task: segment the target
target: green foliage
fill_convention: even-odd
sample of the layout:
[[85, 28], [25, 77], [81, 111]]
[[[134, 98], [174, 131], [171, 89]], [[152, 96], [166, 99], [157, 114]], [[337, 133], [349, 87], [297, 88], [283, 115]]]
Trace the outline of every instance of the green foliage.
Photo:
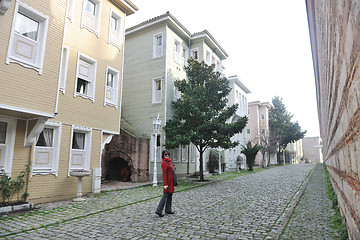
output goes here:
[[[11, 201], [14, 195], [18, 196], [17, 197], [17, 200], [19, 203], [20, 199], [20, 194], [23, 189], [25, 185], [25, 181], [24, 179], [27, 174], [30, 170], [30, 169], [27, 164], [26, 166], [26, 170], [25, 171], [21, 171], [19, 175], [17, 176], [16, 180], [12, 180], [11, 177], [7, 176], [3, 170], [0, 171], [0, 195], [2, 200], [0, 204], [2, 206], [8, 205]], [[25, 201], [29, 194], [26, 192], [21, 195], [23, 201]]]
[[335, 228], [339, 234], [341, 240], [345, 240], [349, 239], [348, 237], [347, 226], [346, 228], [345, 218], [341, 215], [338, 203], [337, 196], [332, 186], [326, 164], [324, 162], [323, 166], [325, 174], [325, 177], [327, 193], [328, 198], [331, 200], [332, 205], [331, 207], [335, 210], [335, 214], [333, 215], [332, 220], [333, 228]]
[[262, 146], [260, 146], [257, 144], [256, 143], [253, 147], [250, 141], [248, 141], [246, 145], [247, 146], [241, 146], [242, 149], [241, 152], [242, 153], [246, 156], [246, 162], [249, 171], [253, 171], [253, 167], [257, 153], [262, 149]]
[[221, 77], [220, 73], [214, 70], [215, 65], [208, 66], [204, 61], [200, 62], [190, 58], [186, 67], [187, 79], [175, 81], [175, 85], [181, 93], [181, 97], [173, 104], [174, 115], [172, 119], [168, 120], [164, 129], [166, 133], [166, 138], [165, 147], [169, 149], [177, 148], [180, 145], [187, 145], [193, 142], [200, 154], [200, 177], [203, 181], [203, 173], [202, 158], [204, 151], [208, 148], [215, 148], [220, 147], [226, 149], [234, 147], [240, 143], [232, 142], [231, 137], [242, 131], [247, 122], [247, 117], [243, 117], [232, 123], [225, 122], [234, 116], [238, 105], [227, 106], [227, 97], [231, 90], [227, 77]]
[[291, 143], [303, 138], [307, 131], [301, 131], [301, 128], [298, 122], [291, 122], [293, 115], [286, 110], [286, 106], [282, 103], [282, 98], [275, 96], [272, 100], [273, 107], [270, 108], [269, 115], [270, 145], [271, 143], [272, 148], [278, 148], [280, 153], [280, 150], [286, 148], [287, 144]]

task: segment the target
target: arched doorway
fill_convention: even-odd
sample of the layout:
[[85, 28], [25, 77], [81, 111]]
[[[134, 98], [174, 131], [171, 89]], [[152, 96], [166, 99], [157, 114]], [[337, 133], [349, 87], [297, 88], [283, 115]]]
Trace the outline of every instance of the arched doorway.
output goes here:
[[112, 180], [125, 182], [129, 182], [131, 179], [131, 168], [128, 163], [127, 161], [120, 157], [115, 157], [117, 158], [112, 158], [108, 163], [105, 180]]

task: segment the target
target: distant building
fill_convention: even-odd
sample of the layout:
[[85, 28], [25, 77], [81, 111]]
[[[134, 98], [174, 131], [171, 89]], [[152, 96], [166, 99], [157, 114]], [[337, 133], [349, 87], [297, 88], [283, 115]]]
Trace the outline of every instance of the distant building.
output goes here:
[[[240, 117], [247, 116], [248, 118], [248, 107], [247, 94], [251, 93], [249, 89], [237, 75], [228, 77], [229, 82], [232, 89], [228, 97], [229, 101], [228, 100], [228, 105], [230, 106], [235, 104], [239, 104], [238, 109], [237, 107], [236, 113], [230, 120], [230, 122], [236, 122]], [[241, 156], [245, 161], [245, 158], [241, 152], [241, 146], [246, 144], [247, 140], [246, 132], [244, 127], [242, 132], [237, 134], [231, 138], [232, 141], [237, 141], [240, 143], [237, 147], [225, 150], [225, 164], [226, 168], [225, 171], [232, 171], [237, 170], [237, 164], [236, 166], [237, 156]], [[243, 169], [245, 168], [245, 162], [244, 160], [240, 167]]]
[[322, 142], [320, 137], [306, 137], [302, 139], [303, 150], [304, 156], [304, 160], [305, 162], [314, 163], [321, 163], [323, 162], [322, 149]]
[[[245, 132], [247, 141], [251, 141], [252, 143], [264, 146], [269, 144], [269, 111], [272, 105], [268, 102], [253, 101], [248, 103], [249, 113], [249, 120], [247, 125], [245, 128]], [[260, 152], [256, 155], [255, 164], [262, 165], [266, 165], [270, 160], [270, 164], [275, 164], [277, 163], [276, 159], [275, 154], [270, 154], [270, 157], [267, 152], [264, 155]]]
[[[137, 131], [137, 135], [150, 140], [150, 144], [148, 160], [150, 177], [153, 173], [153, 163], [157, 162], [157, 177], [161, 180], [161, 151], [163, 150], [166, 137], [163, 128], [161, 128], [161, 133], [157, 135], [156, 141], [153, 131], [153, 120], [159, 115], [163, 127], [166, 123], [173, 115], [172, 102], [180, 97], [180, 92], [175, 88], [174, 84], [175, 80], [186, 79], [186, 73], [184, 69], [189, 57], [202, 61], [208, 64], [215, 64], [217, 72], [221, 72], [223, 68], [222, 61], [226, 59], [228, 55], [211, 34], [206, 30], [193, 34], [188, 31], [173, 15], [168, 12], [166, 13], [126, 29], [125, 65], [124, 66], [124, 90], [123, 94], [122, 115], [123, 121], [128, 123], [133, 129]], [[180, 147], [171, 151], [171, 158], [176, 166], [177, 174], [181, 176], [198, 171], [198, 165], [195, 161], [199, 159], [197, 149], [192, 145]], [[156, 148], [157, 156], [154, 157], [154, 148]]]
[[302, 163], [303, 155], [303, 139], [300, 139], [295, 142], [291, 143], [288, 143], [284, 151], [285, 163], [289, 164], [293, 164]]

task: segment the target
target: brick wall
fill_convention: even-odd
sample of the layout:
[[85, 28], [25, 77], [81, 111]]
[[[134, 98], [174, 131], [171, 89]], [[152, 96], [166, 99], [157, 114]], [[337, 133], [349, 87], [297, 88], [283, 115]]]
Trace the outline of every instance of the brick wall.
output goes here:
[[306, 0], [308, 16], [315, 75], [321, 137], [323, 141], [323, 154], [324, 160], [328, 167], [333, 186], [337, 194], [341, 212], [345, 215], [350, 239], [360, 239], [360, 183], [359, 179], [360, 161], [360, 106], [360, 75], [359, 71], [360, 33], [360, 5], [358, 0], [340, 0], [336, 1], [316, 0]]

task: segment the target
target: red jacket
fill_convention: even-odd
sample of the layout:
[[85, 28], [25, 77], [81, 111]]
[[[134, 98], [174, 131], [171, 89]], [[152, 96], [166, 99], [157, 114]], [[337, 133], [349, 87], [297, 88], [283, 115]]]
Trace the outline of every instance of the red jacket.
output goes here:
[[162, 164], [161, 164], [163, 176], [163, 186], [168, 186], [167, 190], [163, 188], [163, 192], [166, 193], [172, 193], [174, 192], [173, 177], [173, 166], [171, 163], [171, 159], [167, 159], [163, 158]]

